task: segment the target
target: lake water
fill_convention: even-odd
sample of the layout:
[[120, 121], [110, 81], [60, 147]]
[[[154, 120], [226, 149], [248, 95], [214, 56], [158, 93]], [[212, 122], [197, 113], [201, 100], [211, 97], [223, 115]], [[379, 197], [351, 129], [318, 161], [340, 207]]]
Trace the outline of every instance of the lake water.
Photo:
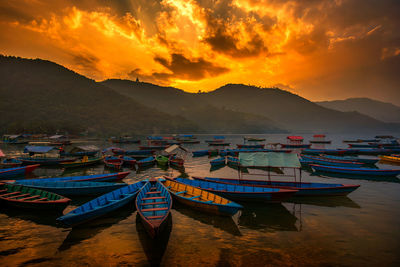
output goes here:
[[[297, 198], [281, 204], [245, 204], [244, 210], [232, 219], [209, 215], [175, 204], [172, 213], [172, 220], [163, 236], [156, 243], [148, 237], [137, 215], [133, 203], [105, 217], [79, 227], [71, 229], [60, 228], [54, 223], [59, 214], [38, 214], [1, 207], [0, 214], [0, 266], [75, 266], [79, 265], [100, 266], [147, 266], [151, 265], [176, 266], [400, 266], [400, 179], [359, 179], [324, 177], [312, 175], [307, 171], [303, 171], [303, 181], [313, 181], [333, 183], [358, 184], [362, 186], [346, 197], [306, 198]], [[211, 172], [208, 157], [192, 158], [190, 154], [186, 159], [184, 173], [174, 169], [163, 170], [155, 167], [137, 173], [133, 170], [123, 182], [130, 183], [146, 178], [166, 175], [227, 177], [238, 178], [238, 171], [227, 166]], [[81, 175], [108, 172], [102, 164], [94, 167], [65, 173], [60, 169], [42, 168], [35, 170], [34, 176], [45, 177]], [[371, 136], [327, 135], [334, 142], [327, 148], [346, 147], [342, 139], [371, 138]], [[203, 141], [211, 137], [199, 135], [202, 144], [185, 145], [190, 151], [208, 147]], [[264, 135], [268, 142], [285, 142], [285, 135]], [[226, 135], [227, 140], [233, 144], [244, 143], [241, 135]], [[23, 146], [4, 146], [0, 148], [7, 153], [15, 153], [22, 150]], [[82, 198], [74, 198], [72, 205], [67, 208], [64, 213], [89, 200]], [[102, 148], [112, 146], [107, 141], [101, 141], [92, 143]], [[126, 149], [133, 149], [138, 145], [122, 145]], [[383, 165], [379, 164], [380, 167], [400, 168], [399, 166]], [[303, 135], [308, 143], [312, 135]]]

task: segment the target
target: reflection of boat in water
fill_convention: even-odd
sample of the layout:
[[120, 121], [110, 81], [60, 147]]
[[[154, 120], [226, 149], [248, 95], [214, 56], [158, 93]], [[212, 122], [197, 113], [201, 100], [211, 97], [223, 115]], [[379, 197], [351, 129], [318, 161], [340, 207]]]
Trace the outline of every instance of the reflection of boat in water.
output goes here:
[[169, 239], [172, 228], [172, 216], [168, 216], [168, 218], [164, 230], [157, 237], [153, 239], [149, 236], [140, 220], [140, 217], [137, 213], [136, 220], [136, 230], [138, 234], [139, 239], [141, 243], [145, 254], [149, 262], [150, 266], [159, 266], [161, 263], [168, 244]]
[[358, 208], [362, 208], [358, 204], [348, 197], [346, 196], [333, 196], [328, 198], [322, 197], [307, 197], [303, 196], [305, 197], [294, 197], [286, 201], [287, 203], [302, 204], [311, 205], [325, 207], [339, 207]]
[[187, 207], [180, 203], [176, 201], [174, 204], [174, 209], [179, 213], [183, 214], [183, 215], [191, 218], [204, 224], [210, 225], [218, 229], [222, 230], [231, 234], [235, 236], [240, 236], [241, 234], [237, 224], [235, 222], [232, 217], [220, 216], [213, 215], [206, 213], [200, 212]]
[[0, 207], [0, 213], [6, 214], [9, 217], [16, 218], [27, 221], [30, 221], [37, 224], [53, 226], [57, 226], [56, 223], [56, 218], [62, 215], [62, 211], [56, 212], [51, 212], [40, 210], [32, 210], [26, 209], [22, 210], [9, 207], [2, 205]]
[[296, 226], [297, 218], [291, 213], [281, 204], [267, 204], [251, 203], [251, 205], [245, 205], [245, 206], [239, 219], [238, 220], [239, 225], [246, 228], [256, 230], [262, 230], [271, 232], [280, 231], [299, 231]]
[[121, 209], [116, 210], [110, 213], [106, 217], [102, 217], [97, 219], [73, 228], [71, 230], [58, 249], [60, 251], [67, 250], [73, 246], [78, 244], [85, 240], [89, 239], [93, 237], [105, 229], [125, 219], [131, 215], [135, 210], [133, 205], [129, 205]]

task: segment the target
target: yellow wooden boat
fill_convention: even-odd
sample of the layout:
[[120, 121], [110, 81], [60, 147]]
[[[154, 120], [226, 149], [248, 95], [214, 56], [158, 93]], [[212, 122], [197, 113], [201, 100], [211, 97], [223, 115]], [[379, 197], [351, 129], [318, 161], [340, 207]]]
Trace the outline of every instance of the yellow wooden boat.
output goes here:
[[194, 209], [202, 211], [219, 215], [230, 216], [236, 214], [239, 210], [243, 208], [242, 206], [225, 198], [219, 196], [210, 192], [188, 185], [175, 181], [171, 178], [165, 177], [164, 185], [169, 191], [171, 193], [175, 200]]
[[399, 163], [400, 165], [400, 157], [394, 156], [387, 156], [383, 155], [378, 157], [382, 160], [380, 161], [384, 161], [394, 163]]

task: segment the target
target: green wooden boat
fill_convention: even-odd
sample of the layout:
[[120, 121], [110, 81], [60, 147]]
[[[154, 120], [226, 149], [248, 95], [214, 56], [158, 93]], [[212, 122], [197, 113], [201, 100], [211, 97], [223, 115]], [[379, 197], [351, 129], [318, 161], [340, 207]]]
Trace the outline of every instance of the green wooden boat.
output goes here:
[[76, 161], [70, 162], [61, 163], [60, 166], [61, 164], [63, 168], [75, 168], [88, 166], [93, 165], [100, 163], [103, 159], [103, 157], [97, 157], [89, 158], [88, 156], [84, 156], [83, 158]]
[[156, 157], [157, 164], [163, 166], [164, 166], [168, 165], [169, 159], [169, 158], [165, 156], [160, 155]]
[[0, 183], [0, 201], [7, 205], [19, 208], [33, 209], [58, 210], [62, 210], [68, 205], [71, 200], [67, 198], [57, 194], [42, 190], [22, 185], [10, 184], [4, 183]]

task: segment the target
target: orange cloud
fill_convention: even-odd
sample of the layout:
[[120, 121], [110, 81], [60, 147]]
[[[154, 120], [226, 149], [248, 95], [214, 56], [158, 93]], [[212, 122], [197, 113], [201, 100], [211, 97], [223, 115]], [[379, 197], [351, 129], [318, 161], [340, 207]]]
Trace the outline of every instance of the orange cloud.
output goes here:
[[[323, 1], [273, 0], [203, 0], [121, 1], [76, 0], [46, 1], [42, 0], [28, 1], [10, 1], [0, 3], [0, 53], [29, 57], [39, 57], [52, 60], [96, 80], [139, 77], [144, 80], [178, 87], [188, 91], [211, 90], [229, 82], [267, 86], [280, 83], [295, 88], [299, 94], [316, 99], [358, 96], [369, 96], [385, 99], [393, 99], [398, 93], [399, 78], [387, 70], [397, 66], [400, 57], [398, 5], [388, 0], [367, 3], [360, 0]], [[374, 73], [374, 69], [381, 76], [373, 75], [375, 83], [364, 82], [362, 73]], [[386, 88], [379, 93], [372, 87], [380, 83]]]

